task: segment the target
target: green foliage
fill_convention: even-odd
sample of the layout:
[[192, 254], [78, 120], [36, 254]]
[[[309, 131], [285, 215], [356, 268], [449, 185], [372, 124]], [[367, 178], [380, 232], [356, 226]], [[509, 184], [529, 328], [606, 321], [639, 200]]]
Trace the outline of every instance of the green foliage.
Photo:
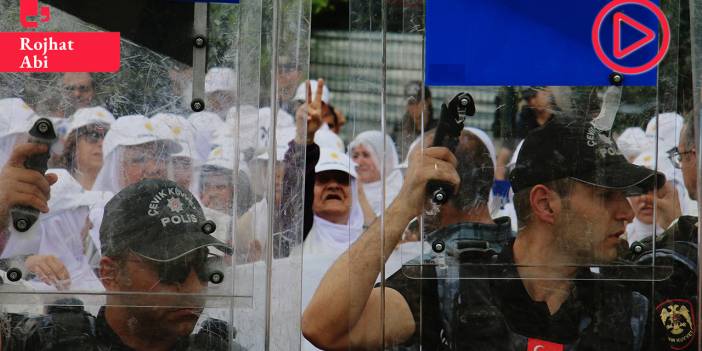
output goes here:
[[312, 13], [314, 14], [318, 14], [325, 11], [333, 11], [334, 9], [334, 5], [330, 3], [332, 2], [329, 0], [312, 0]]

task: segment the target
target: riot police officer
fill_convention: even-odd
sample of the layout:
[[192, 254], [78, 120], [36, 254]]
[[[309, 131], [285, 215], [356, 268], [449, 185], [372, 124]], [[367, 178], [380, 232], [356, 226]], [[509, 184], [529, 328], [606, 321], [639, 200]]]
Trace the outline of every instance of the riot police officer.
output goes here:
[[380, 319], [382, 289], [374, 284], [384, 257], [389, 256], [409, 221], [424, 210], [427, 181], [436, 180], [457, 184], [471, 180], [475, 173], [456, 172], [456, 158], [445, 148], [430, 148], [412, 156], [405, 183], [399, 196], [385, 212], [384, 247], [380, 245], [381, 228], [377, 220], [328, 271], [303, 316], [303, 334], [316, 346], [326, 349], [376, 349], [393, 345], [420, 346], [425, 350], [637, 350], [649, 347], [644, 341], [648, 312], [648, 300], [640, 294], [616, 282], [601, 280], [589, 267], [610, 263], [616, 259], [621, 235], [634, 214], [624, 196], [648, 190], [665, 179], [662, 175], [626, 162], [607, 132], [590, 123], [560, 116], [527, 135], [511, 178], [520, 230], [515, 239], [505, 238], [495, 226], [475, 216], [476, 208], [461, 208], [465, 218], [456, 223], [444, 222], [429, 238], [443, 238], [446, 250], [426, 257], [388, 278], [384, 294], [384, 320]]
[[[656, 266], [672, 267], [672, 273], [664, 280], [641, 284], [640, 290], [650, 297], [652, 306], [655, 310], [654, 318], [655, 333], [664, 337], [656, 339], [656, 350], [696, 350], [698, 334], [697, 315], [698, 287], [697, 248], [698, 218], [693, 216], [680, 216], [661, 234], [656, 236], [655, 240], [650, 236], [632, 244], [630, 248], [630, 258], [639, 264], [650, 267], [654, 262]], [[668, 152], [670, 160], [676, 168], [681, 169], [685, 186], [691, 198], [697, 201], [697, 165], [694, 124], [689, 119], [681, 131], [679, 144]]]
[[237, 345], [229, 338], [229, 327], [225, 321], [207, 319], [197, 333], [193, 333], [196, 323], [202, 314], [205, 300], [200, 296], [205, 292], [215, 258], [208, 252], [212, 248], [231, 253], [230, 247], [210, 235], [214, 230], [214, 223], [206, 220], [198, 202], [189, 191], [168, 180], [146, 179], [125, 188], [107, 203], [103, 222], [100, 228], [101, 257], [99, 269], [100, 279], [108, 292], [107, 303], [95, 317], [84, 311], [79, 301], [64, 301], [48, 308], [48, 315], [15, 321], [7, 341], [10, 350], [227, 350]]

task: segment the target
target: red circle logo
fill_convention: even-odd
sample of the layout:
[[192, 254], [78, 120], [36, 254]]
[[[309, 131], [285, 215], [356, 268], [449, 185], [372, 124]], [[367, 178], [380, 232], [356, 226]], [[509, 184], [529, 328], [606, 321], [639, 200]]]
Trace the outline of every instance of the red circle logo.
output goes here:
[[[633, 75], [645, 73], [656, 67], [664, 58], [670, 46], [670, 26], [664, 14], [660, 8], [651, 2], [646, 0], [614, 0], [606, 5], [598, 14], [592, 28], [592, 41], [593, 47], [598, 57], [603, 64], [614, 71], [619, 73]], [[600, 39], [600, 31], [605, 18], [609, 14], [618, 7], [629, 4], [642, 6], [655, 14], [661, 26], [662, 34], [660, 47], [657, 54], [649, 61], [641, 66], [633, 67], [629, 67], [618, 64], [611, 59], [604, 51]]]

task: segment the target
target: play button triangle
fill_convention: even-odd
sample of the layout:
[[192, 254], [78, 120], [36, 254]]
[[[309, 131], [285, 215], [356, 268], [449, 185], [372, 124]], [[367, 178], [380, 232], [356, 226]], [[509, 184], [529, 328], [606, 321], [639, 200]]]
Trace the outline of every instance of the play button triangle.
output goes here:
[[[616, 12], [613, 17], [614, 25], [613, 37], [614, 55], [617, 59], [621, 59], [627, 56], [648, 44], [655, 39], [656, 35], [654, 31], [628, 16], [620, 12]], [[625, 23], [645, 35], [644, 37], [624, 48], [622, 48], [622, 24]]]

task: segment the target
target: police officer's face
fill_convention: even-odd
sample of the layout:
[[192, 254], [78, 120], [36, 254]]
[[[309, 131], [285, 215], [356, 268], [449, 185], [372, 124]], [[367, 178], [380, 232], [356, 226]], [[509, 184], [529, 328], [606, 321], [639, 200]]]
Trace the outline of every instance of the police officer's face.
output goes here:
[[135, 334], [150, 333], [158, 333], [163, 336], [185, 336], [191, 333], [203, 309], [204, 303], [201, 299], [195, 298], [189, 295], [202, 293], [206, 287], [206, 283], [200, 280], [192, 267], [190, 273], [182, 283], [163, 283], [159, 277], [158, 270], [145, 259], [130, 253], [118, 269], [119, 273], [115, 275], [115, 279], [105, 281], [105, 286], [108, 291], [160, 293], [158, 294], [150, 294], [128, 295], [120, 298], [133, 324]]
[[148, 143], [139, 145], [125, 147], [122, 154], [121, 167], [122, 178], [120, 186], [125, 187], [147, 178], [154, 178], [165, 179], [167, 172], [166, 166], [168, 154], [161, 144], [157, 143]]
[[634, 213], [622, 191], [616, 191], [599, 188], [574, 181], [572, 191], [566, 199], [562, 199], [561, 211], [558, 216], [554, 230], [560, 249], [567, 253], [578, 264], [597, 264], [610, 262], [617, 257], [617, 249], [620, 242], [620, 237], [624, 232], [626, 224], [633, 219]]

